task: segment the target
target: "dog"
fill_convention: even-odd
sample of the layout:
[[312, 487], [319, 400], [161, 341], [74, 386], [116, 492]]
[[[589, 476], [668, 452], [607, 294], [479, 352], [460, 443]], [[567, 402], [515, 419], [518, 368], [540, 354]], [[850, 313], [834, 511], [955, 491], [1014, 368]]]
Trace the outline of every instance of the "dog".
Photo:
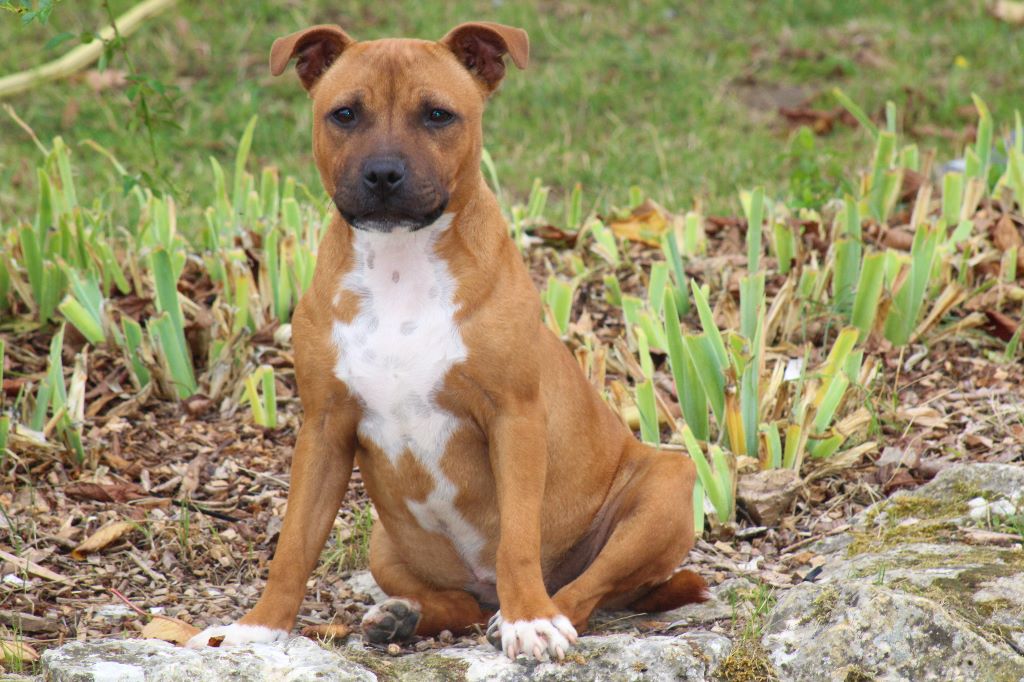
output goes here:
[[529, 42], [524, 30], [478, 21], [457, 26], [438, 41], [391, 39], [357, 42], [338, 26], [318, 25], [276, 40], [270, 54], [271, 73], [279, 76], [294, 57], [299, 80], [312, 97], [314, 157], [322, 182], [337, 211], [319, 249], [315, 274], [293, 317], [295, 368], [304, 415], [293, 458], [287, 509], [265, 590], [255, 607], [235, 624], [206, 629], [188, 643], [204, 647], [215, 636], [223, 645], [284, 640], [296, 621], [306, 588], [341, 504], [355, 463], [378, 513], [370, 538], [370, 572], [389, 599], [368, 610], [361, 627], [368, 641], [382, 643], [487, 625], [488, 638], [510, 657], [563, 658], [597, 606], [656, 612], [707, 599], [706, 583], [694, 572], [676, 569], [695, 542], [692, 509], [695, 467], [687, 457], [641, 445], [589, 384], [570, 351], [543, 323], [539, 296], [480, 169], [483, 109], [505, 76], [505, 57], [522, 70], [528, 64]]

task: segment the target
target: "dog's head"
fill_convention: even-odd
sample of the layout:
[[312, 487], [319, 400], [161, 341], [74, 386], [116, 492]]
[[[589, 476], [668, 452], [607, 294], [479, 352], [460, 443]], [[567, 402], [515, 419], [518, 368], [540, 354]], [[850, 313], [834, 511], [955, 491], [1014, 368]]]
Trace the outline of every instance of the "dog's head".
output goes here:
[[276, 40], [271, 48], [270, 65], [273, 75], [280, 75], [294, 56], [300, 80], [313, 99], [314, 155], [323, 183], [343, 218], [356, 229], [387, 231], [398, 228], [417, 229], [434, 223], [449, 206], [457, 210], [478, 185], [481, 148], [481, 120], [486, 100], [496, 90], [505, 73], [504, 55], [508, 54], [517, 67], [525, 68], [528, 58], [528, 38], [523, 30], [492, 23], [465, 23], [454, 28], [438, 42], [397, 38], [358, 43], [336, 25], [318, 25]]

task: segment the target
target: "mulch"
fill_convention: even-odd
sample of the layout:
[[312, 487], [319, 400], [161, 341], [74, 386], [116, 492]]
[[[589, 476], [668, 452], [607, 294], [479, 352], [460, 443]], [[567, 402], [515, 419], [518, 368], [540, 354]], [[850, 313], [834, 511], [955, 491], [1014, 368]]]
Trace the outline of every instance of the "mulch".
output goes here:
[[[269, 430], [254, 426], [246, 411], [229, 401], [217, 406], [201, 398], [179, 403], [126, 400], [122, 360], [96, 351], [90, 356], [89, 404], [104, 401], [85, 428], [90, 460], [75, 465], [61, 449], [22, 446], [0, 466], [0, 626], [0, 639], [17, 635], [39, 651], [73, 639], [136, 635], [144, 621], [124, 601], [150, 613], [172, 616], [198, 626], [235, 620], [257, 601], [280, 529], [288, 489], [290, 456], [301, 417], [287, 348], [274, 347], [272, 330], [264, 331], [260, 353], [279, 370], [280, 428]], [[843, 531], [864, 508], [896, 490], [916, 488], [947, 466], [962, 462], [1024, 462], [1024, 366], [1006, 359], [993, 336], [978, 328], [928, 345], [875, 349], [884, 362], [873, 389], [871, 437], [885, 446], [841, 467], [812, 461], [805, 469], [806, 480], [791, 510], [775, 527], [760, 527], [740, 512], [736, 523], [708, 530], [686, 561], [713, 585], [741, 576], [781, 591], [811, 575], [822, 560], [810, 549], [814, 541]], [[370, 598], [353, 592], [345, 581], [352, 567], [339, 562], [337, 548], [357, 537], [357, 518], [368, 501], [357, 470], [322, 563], [309, 582], [299, 625], [335, 622], [357, 624]], [[37, 331], [8, 337], [9, 355], [4, 390], [9, 397], [44, 370], [48, 336]], [[620, 313], [606, 304], [595, 284], [584, 282], [577, 297], [573, 319], [611, 347], [623, 328]], [[739, 220], [709, 220], [710, 254], [689, 274], [702, 279], [712, 270], [736, 269], [743, 253]], [[536, 281], [541, 284], [563, 256], [554, 247], [538, 244], [529, 257]], [[119, 536], [100, 550], [77, 556], [72, 551], [101, 528], [123, 521]], [[627, 269], [619, 274], [625, 292], [642, 289], [639, 274]], [[641, 264], [654, 256], [649, 248], [634, 244], [626, 260]], [[431, 639], [411, 645], [419, 650], [442, 644]]]

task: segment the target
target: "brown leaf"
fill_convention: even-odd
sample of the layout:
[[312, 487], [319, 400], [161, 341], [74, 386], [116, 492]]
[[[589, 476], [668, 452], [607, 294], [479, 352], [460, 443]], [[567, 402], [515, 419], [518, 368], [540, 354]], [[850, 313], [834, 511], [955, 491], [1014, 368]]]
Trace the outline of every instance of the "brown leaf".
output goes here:
[[200, 632], [198, 628], [178, 619], [164, 616], [156, 616], [142, 628], [141, 637], [147, 639], [157, 639], [180, 645], [184, 645], [187, 641]]
[[2, 391], [4, 395], [15, 396], [20, 391], [24, 384], [28, 382], [28, 379], [24, 378], [9, 378], [5, 377], [2, 382]]
[[894, 228], [886, 231], [879, 240], [881, 245], [898, 250], [909, 251], [912, 245], [914, 234], [908, 230], [898, 228]]
[[65, 486], [64, 490], [65, 494], [74, 499], [121, 503], [140, 498], [145, 496], [136, 485], [127, 483], [109, 484], [102, 484], [78, 481]]
[[568, 232], [550, 224], [546, 224], [536, 228], [535, 232], [536, 236], [553, 245], [565, 248], [574, 248], [578, 234], [574, 232]]
[[179, 488], [178, 497], [182, 499], [188, 499], [193, 495], [198, 487], [201, 473], [207, 458], [203, 455], [198, 455], [189, 463], [183, 476]]
[[941, 412], [932, 407], [924, 405], [910, 407], [902, 406], [897, 409], [896, 413], [897, 419], [905, 421], [912, 422], [916, 425], [934, 429], [944, 430], [948, 428], [947, 420]]
[[811, 128], [816, 135], [825, 135], [831, 132], [838, 122], [856, 128], [857, 120], [841, 106], [831, 110], [823, 110], [802, 106], [800, 107], [780, 107], [779, 112], [791, 127], [807, 126]]
[[927, 181], [927, 176], [909, 169], [905, 169], [901, 185], [900, 196], [900, 200], [905, 202], [911, 200], [917, 195], [921, 188]]
[[906, 470], [900, 469], [894, 473], [891, 477], [884, 481], [882, 481], [883, 485], [883, 491], [889, 493], [900, 489], [913, 488], [918, 486], [920, 482], [916, 480], [912, 474]]
[[1020, 324], [1007, 315], [997, 310], [985, 310], [984, 312], [988, 319], [989, 325], [989, 331], [995, 336], [1005, 342], [1009, 342], [1019, 327]]
[[301, 632], [302, 636], [311, 638], [331, 640], [345, 638], [352, 632], [352, 628], [348, 625], [341, 623], [329, 623], [306, 626]]
[[210, 410], [213, 406], [213, 401], [209, 398], [201, 393], [197, 393], [184, 400], [182, 405], [186, 412], [191, 417], [196, 418], [201, 416]]
[[990, 13], [997, 19], [1015, 25], [1024, 25], [1024, 2], [1017, 0], [996, 0], [989, 8]]
[[645, 200], [642, 204], [633, 209], [630, 215], [624, 218], [611, 221], [609, 225], [617, 236], [656, 247], [660, 245], [660, 237], [668, 228], [669, 224], [668, 217], [661, 207], [649, 200]]
[[4, 640], [0, 640], [0, 659], [7, 663], [17, 665], [23, 663], [31, 663], [39, 660], [39, 655], [33, 648], [21, 641]]
[[1017, 248], [1018, 269], [1024, 267], [1024, 240], [1021, 235], [1015, 224], [1009, 215], [1004, 214], [994, 225], [991, 232], [994, 245], [1001, 251], [1006, 252], [1013, 248]]
[[95, 532], [71, 552], [72, 559], [83, 560], [89, 554], [103, 549], [119, 539], [135, 527], [135, 524], [125, 521], [114, 521], [105, 525]]

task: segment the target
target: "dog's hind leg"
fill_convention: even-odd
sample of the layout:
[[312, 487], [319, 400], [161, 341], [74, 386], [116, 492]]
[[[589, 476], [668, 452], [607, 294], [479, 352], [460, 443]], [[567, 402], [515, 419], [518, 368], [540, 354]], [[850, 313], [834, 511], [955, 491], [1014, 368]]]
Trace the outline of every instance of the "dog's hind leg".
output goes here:
[[708, 597], [704, 580], [688, 570], [673, 573], [695, 541], [691, 510], [695, 468], [691, 461], [681, 454], [655, 451], [631, 441], [620, 475], [625, 477], [618, 489], [620, 498], [614, 506], [613, 530], [594, 560], [578, 577], [557, 592], [553, 601], [578, 629], [584, 628], [593, 610], [599, 606], [626, 607], [647, 611], [671, 609], [686, 603], [705, 601]]
[[406, 640], [413, 635], [432, 636], [446, 629], [456, 634], [468, 631], [473, 625], [485, 623], [490, 614], [484, 612], [476, 598], [464, 590], [438, 589], [416, 576], [404, 561], [400, 551], [379, 522], [374, 525], [370, 543], [370, 570], [376, 582], [390, 598], [368, 610], [362, 621], [362, 631], [368, 640], [377, 643]]

